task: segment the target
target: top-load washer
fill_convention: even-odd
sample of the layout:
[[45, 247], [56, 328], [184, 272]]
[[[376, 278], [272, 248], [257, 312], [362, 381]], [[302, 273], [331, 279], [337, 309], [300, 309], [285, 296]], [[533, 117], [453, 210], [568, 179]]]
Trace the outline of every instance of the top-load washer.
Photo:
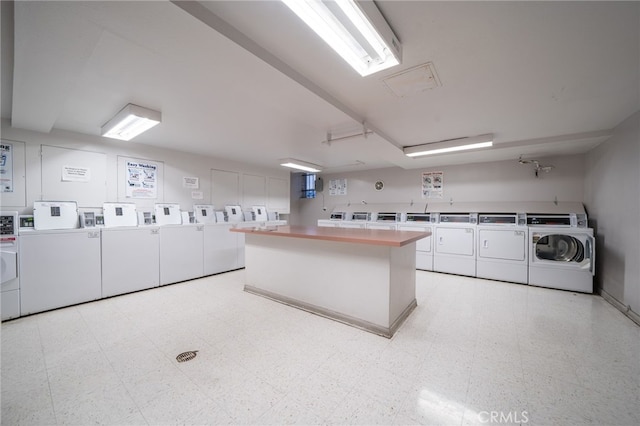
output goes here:
[[476, 248], [477, 213], [439, 213], [435, 232], [434, 263], [434, 271], [470, 276], [476, 276], [476, 258], [475, 254]]
[[156, 203], [155, 210], [156, 222], [159, 226], [160, 242], [160, 285], [165, 285], [197, 278], [204, 276], [204, 224], [183, 223], [179, 203]]
[[529, 284], [544, 287], [588, 293], [593, 293], [593, 277], [595, 273], [595, 263], [596, 247], [592, 229], [587, 227], [587, 218], [585, 213], [570, 213], [566, 214], [531, 214], [526, 217], [529, 228], [530, 253], [529, 258]]
[[478, 215], [477, 238], [476, 277], [526, 284], [528, 280], [528, 231], [525, 213], [482, 213]]
[[[429, 213], [407, 213], [405, 221], [399, 223], [397, 229], [401, 231], [410, 231], [429, 232], [433, 235], [433, 230], [432, 219], [435, 220], [435, 215], [433, 216]], [[416, 269], [431, 271], [433, 270], [433, 240], [432, 235], [431, 235], [416, 242]]]
[[109, 202], [103, 204], [105, 223], [101, 230], [102, 264], [102, 298], [152, 288], [159, 286], [160, 255], [159, 250], [160, 240], [158, 226], [138, 226], [138, 216], [135, 203], [115, 203]]
[[38, 201], [34, 203], [34, 229], [20, 229], [19, 240], [20, 247], [19, 258], [21, 315], [25, 315], [94, 300], [101, 298], [101, 239], [100, 230], [95, 228], [78, 228], [78, 211], [76, 202]]

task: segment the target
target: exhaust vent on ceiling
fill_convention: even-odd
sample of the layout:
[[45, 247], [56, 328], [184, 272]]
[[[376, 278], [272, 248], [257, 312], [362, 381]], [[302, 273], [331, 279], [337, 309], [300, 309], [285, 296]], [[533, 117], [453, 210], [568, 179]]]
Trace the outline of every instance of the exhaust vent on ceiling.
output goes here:
[[398, 97], [407, 97], [415, 95], [427, 90], [441, 86], [440, 82], [436, 73], [433, 63], [429, 62], [412, 68], [382, 79], [386, 86]]

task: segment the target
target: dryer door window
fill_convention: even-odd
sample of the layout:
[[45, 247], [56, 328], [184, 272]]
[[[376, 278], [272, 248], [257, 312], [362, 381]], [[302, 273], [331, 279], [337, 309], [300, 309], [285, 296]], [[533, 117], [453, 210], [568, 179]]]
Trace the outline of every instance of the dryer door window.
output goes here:
[[584, 259], [585, 251], [583, 243], [579, 240], [569, 235], [564, 235], [555, 234], [544, 236], [538, 239], [535, 245], [535, 255], [539, 259], [562, 262], [574, 262], [581, 263]]

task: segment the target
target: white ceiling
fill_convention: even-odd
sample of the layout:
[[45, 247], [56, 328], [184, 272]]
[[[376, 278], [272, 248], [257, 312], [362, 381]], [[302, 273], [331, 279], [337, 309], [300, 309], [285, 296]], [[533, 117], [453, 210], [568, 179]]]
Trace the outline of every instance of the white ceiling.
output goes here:
[[[281, 158], [291, 157], [325, 166], [327, 172], [396, 166], [411, 168], [585, 152], [608, 138], [612, 128], [640, 108], [640, 2], [458, 2], [380, 1], [376, 2], [403, 45], [403, 64], [362, 79], [279, 1], [251, 1], [173, 2], [166, 1], [118, 2], [111, 1], [39, 2], [16, 1], [14, 5], [13, 57], [7, 38], [12, 36], [6, 14], [10, 8], [3, 2], [3, 50], [2, 114], [15, 127], [47, 132], [54, 128], [98, 136], [101, 125], [129, 102], [162, 111], [162, 123], [133, 142], [275, 167]], [[485, 151], [415, 159], [404, 157], [400, 147], [488, 133], [495, 134], [495, 147]], [[382, 81], [386, 76], [429, 62], [434, 66], [442, 86], [405, 97], [396, 97]], [[324, 144], [328, 131], [335, 137], [363, 132], [363, 122], [374, 134]], [[5, 69], [13, 61], [13, 79]]]

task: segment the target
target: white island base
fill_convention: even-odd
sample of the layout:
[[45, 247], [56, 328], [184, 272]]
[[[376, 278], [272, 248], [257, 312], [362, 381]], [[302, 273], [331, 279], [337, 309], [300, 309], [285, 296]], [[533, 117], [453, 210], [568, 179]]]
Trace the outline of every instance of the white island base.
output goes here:
[[299, 238], [290, 238], [273, 235], [262, 235], [248, 231], [246, 235], [245, 245], [246, 267], [245, 291], [256, 294], [390, 338], [416, 306], [415, 291], [415, 241], [399, 247]]

